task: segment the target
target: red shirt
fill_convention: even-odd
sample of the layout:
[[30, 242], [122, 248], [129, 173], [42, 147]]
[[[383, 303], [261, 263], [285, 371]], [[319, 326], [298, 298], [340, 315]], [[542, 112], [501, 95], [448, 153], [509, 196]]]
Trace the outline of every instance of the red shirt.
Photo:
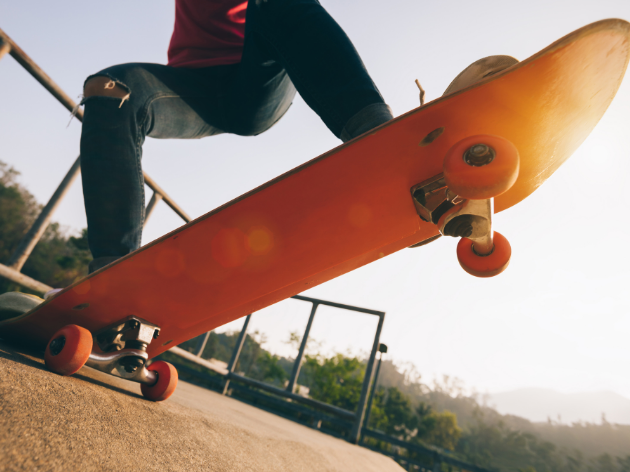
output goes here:
[[176, 0], [175, 24], [168, 51], [168, 66], [198, 68], [219, 65], [232, 64], [240, 62], [243, 49], [247, 1], [239, 0]]

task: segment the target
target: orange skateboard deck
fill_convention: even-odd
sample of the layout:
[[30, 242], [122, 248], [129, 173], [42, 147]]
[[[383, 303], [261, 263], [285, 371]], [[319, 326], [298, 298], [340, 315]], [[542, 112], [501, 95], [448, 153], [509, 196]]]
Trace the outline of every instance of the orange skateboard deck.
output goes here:
[[0, 336], [26, 340], [43, 348], [62, 326], [76, 324], [94, 333], [131, 315], [159, 327], [159, 336], [145, 347], [149, 359], [180, 343], [405, 248], [440, 236], [439, 223], [421, 219], [412, 189], [441, 175], [445, 156], [458, 141], [471, 136], [490, 135], [509, 140], [518, 151], [519, 173], [510, 189], [494, 198], [494, 213], [506, 210], [526, 198], [548, 179], [589, 135], [611, 102], [624, 76], [630, 52], [630, 24], [621, 20], [603, 20], [577, 30], [524, 61], [464, 89], [421, 106], [352, 141], [338, 147], [216, 209], [93, 274], [21, 316], [0, 323]]

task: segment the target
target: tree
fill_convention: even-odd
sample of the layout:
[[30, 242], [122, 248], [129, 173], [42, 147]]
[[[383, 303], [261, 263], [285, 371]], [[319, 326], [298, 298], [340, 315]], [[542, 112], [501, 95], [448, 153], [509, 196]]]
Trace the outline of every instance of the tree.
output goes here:
[[455, 450], [457, 444], [462, 433], [462, 429], [457, 425], [457, 418], [455, 414], [449, 411], [445, 411], [440, 413], [432, 412], [424, 418], [425, 424], [430, 421], [430, 426], [425, 426], [425, 433], [420, 437], [423, 441], [441, 448], [451, 450]]
[[630, 455], [629, 455], [624, 458], [617, 457], [617, 461], [619, 466], [619, 472], [630, 472]]
[[254, 379], [278, 385], [279, 386], [283, 386], [288, 377], [287, 373], [279, 363], [280, 359], [277, 355], [273, 355], [264, 350], [261, 350], [253, 366], [252, 372], [248, 375]]
[[565, 472], [583, 472], [585, 464], [584, 459], [582, 452], [576, 449], [572, 455], [567, 455], [566, 457]]
[[400, 439], [407, 440], [416, 435], [417, 427], [418, 422], [411, 405], [411, 399], [396, 387], [390, 387], [387, 391], [387, 395], [383, 407], [384, 414], [387, 419], [386, 427], [385, 431], [389, 434], [399, 437]]
[[[618, 470], [614, 462], [615, 462], [612, 456], [608, 454], [603, 454], [593, 459], [593, 465], [589, 467], [589, 472], [617, 472]], [[602, 422], [605, 422], [605, 418], [602, 414]]]
[[351, 358], [347, 357], [342, 354], [337, 354], [329, 358], [325, 358], [321, 355], [306, 355], [300, 378], [302, 384], [309, 387], [309, 395], [315, 399], [342, 408], [352, 411], [356, 410], [359, 402], [362, 383], [365, 373], [365, 364], [355, 357]]
[[[87, 266], [91, 258], [87, 243], [87, 231], [83, 230], [79, 236], [68, 236], [58, 223], [51, 223], [23, 267], [22, 273], [53, 287], [65, 287], [87, 274]], [[0, 261], [6, 264], [22, 238], [28, 230], [41, 210], [33, 196], [17, 182], [18, 173], [15, 169], [0, 161]], [[0, 279], [0, 293], [15, 290], [25, 290], [5, 279]]]

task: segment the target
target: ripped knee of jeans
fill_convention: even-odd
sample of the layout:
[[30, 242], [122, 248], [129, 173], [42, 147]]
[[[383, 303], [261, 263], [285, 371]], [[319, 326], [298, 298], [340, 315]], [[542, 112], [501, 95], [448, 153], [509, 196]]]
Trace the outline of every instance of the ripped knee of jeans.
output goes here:
[[129, 99], [131, 92], [128, 86], [112, 77], [104, 74], [97, 74], [88, 77], [84, 84], [84, 90], [83, 94], [79, 96], [80, 100], [74, 107], [70, 115], [69, 126], [73, 119], [77, 114], [81, 106], [85, 104], [86, 100], [91, 97], [105, 97], [120, 98], [119, 109]]
[[121, 82], [111, 77], [104, 75], [96, 75], [88, 78], [85, 83], [82, 104], [87, 98], [96, 96], [105, 97], [119, 98], [120, 102], [119, 109], [125, 101], [129, 99], [131, 92], [129, 88]]

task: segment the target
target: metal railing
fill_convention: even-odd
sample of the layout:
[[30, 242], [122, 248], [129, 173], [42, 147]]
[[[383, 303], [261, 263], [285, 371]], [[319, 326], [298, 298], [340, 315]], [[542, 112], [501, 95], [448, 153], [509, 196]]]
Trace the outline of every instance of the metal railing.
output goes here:
[[[0, 276], [38, 293], [43, 294], [52, 288], [21, 273], [21, 269], [49, 225], [53, 214], [80, 172], [80, 155], [75, 161], [61, 182], [28, 231], [18, 244], [7, 265], [0, 264]], [[83, 118], [83, 112], [71, 98], [1, 29], [0, 28], [0, 60], [8, 53], [67, 109], [74, 114], [80, 122]], [[153, 190], [153, 195], [146, 208], [145, 225], [155, 206], [160, 200], [164, 200], [167, 205], [186, 222], [190, 222], [191, 218], [181, 208], [151, 177], [144, 173], [144, 183]]]
[[[437, 447], [433, 447], [404, 441], [394, 437], [375, 430], [363, 428], [362, 433], [362, 446], [392, 457], [398, 462], [403, 462], [408, 466], [408, 470], [430, 470], [433, 472], [440, 472], [442, 464], [447, 464], [468, 472], [490, 472], [489, 469], [478, 466], [461, 460], [455, 457], [450, 453]], [[432, 466], [418, 459], [413, 459], [393, 451], [386, 451], [380, 448], [371, 446], [365, 442], [365, 438], [371, 438], [381, 442], [389, 444], [399, 450], [404, 449], [411, 453], [416, 453], [432, 461]]]
[[[311, 423], [312, 427], [322, 430], [319, 411], [327, 414], [325, 421], [335, 423], [335, 418], [339, 418], [338, 425], [350, 434], [341, 436], [354, 443], [391, 457], [410, 471], [440, 472], [443, 463], [468, 472], [489, 472], [489, 470], [461, 460], [448, 451], [416, 442], [408, 442], [368, 427], [369, 416], [383, 352], [387, 352], [387, 347], [380, 343], [380, 337], [385, 316], [384, 312], [346, 305], [308, 297], [297, 295], [291, 298], [312, 303], [310, 313], [288, 383], [284, 389], [235, 373], [236, 367], [246, 339], [248, 329], [253, 315], [247, 316], [239, 333], [226, 368], [204, 359], [202, 355], [209, 338], [210, 333], [200, 336], [193, 353], [179, 347], [170, 348], [170, 352], [220, 375], [221, 381], [214, 379], [212, 388], [225, 395], [229, 393], [231, 381], [255, 389], [246, 395], [269, 402], [261, 391], [289, 400], [268, 410], [278, 414], [287, 409], [297, 410], [301, 413], [311, 414], [316, 420]], [[376, 329], [373, 346], [367, 364], [357, 411], [351, 411], [294, 393], [311, 329], [317, 309], [321, 305], [379, 316], [379, 321]], [[179, 370], [194, 377], [201, 375], [185, 366], [177, 366]], [[377, 351], [381, 353], [378, 366], [374, 369]], [[305, 405], [310, 410], [300, 410], [296, 404]], [[238, 394], [243, 393], [239, 387]], [[406, 456], [402, 451], [407, 450]], [[256, 405], [262, 408], [266, 406]]]
[[[247, 316], [238, 337], [226, 370], [218, 368], [201, 357], [210, 334], [209, 331], [200, 339], [194, 354], [177, 347], [168, 350], [224, 376], [224, 384], [222, 390], [224, 395], [228, 392], [230, 383], [236, 381], [253, 387], [332, 414], [344, 419], [352, 421], [353, 425], [348, 437], [350, 442], [358, 443], [364, 423], [369, 395], [374, 376], [374, 367], [376, 355], [379, 349], [381, 334], [385, 316], [384, 312], [307, 297], [296, 295], [290, 298], [311, 303], [311, 309], [309, 317], [292, 370], [286, 389], [282, 389], [247, 377], [234, 372], [245, 341], [252, 314]], [[327, 306], [377, 316], [378, 322], [370, 355], [368, 359], [357, 410], [353, 412], [322, 402], [296, 394], [295, 389], [299, 375], [312, 325], [319, 306]]]

